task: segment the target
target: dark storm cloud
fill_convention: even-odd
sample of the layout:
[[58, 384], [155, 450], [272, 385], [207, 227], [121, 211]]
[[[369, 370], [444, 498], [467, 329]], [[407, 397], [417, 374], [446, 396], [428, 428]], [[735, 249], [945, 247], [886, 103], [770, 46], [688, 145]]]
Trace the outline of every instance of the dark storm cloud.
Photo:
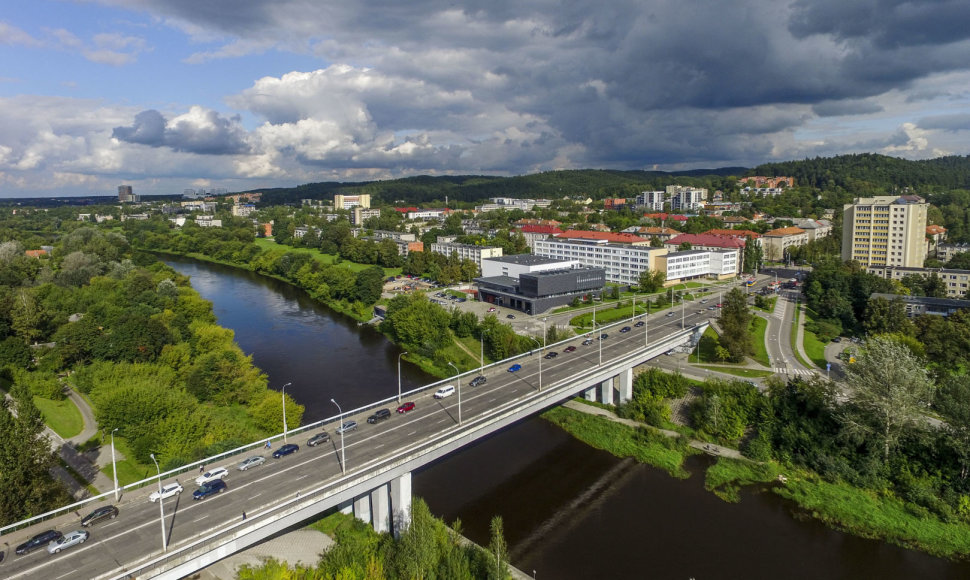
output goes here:
[[146, 110], [136, 115], [133, 125], [114, 128], [112, 136], [122, 141], [155, 147], [168, 147], [175, 151], [211, 155], [239, 154], [249, 151], [245, 132], [241, 127], [239, 117], [226, 118], [213, 111], [207, 111], [194, 106], [190, 113], [167, 121], [161, 113], [155, 110]]
[[923, 118], [918, 121], [918, 127], [922, 129], [938, 129], [946, 131], [965, 131], [970, 130], [970, 114], [951, 114], [949, 115], [939, 115]]
[[883, 111], [883, 107], [874, 103], [859, 101], [827, 101], [813, 105], [812, 109], [814, 113], [821, 117], [827, 117], [851, 115], [860, 115], [876, 113]]

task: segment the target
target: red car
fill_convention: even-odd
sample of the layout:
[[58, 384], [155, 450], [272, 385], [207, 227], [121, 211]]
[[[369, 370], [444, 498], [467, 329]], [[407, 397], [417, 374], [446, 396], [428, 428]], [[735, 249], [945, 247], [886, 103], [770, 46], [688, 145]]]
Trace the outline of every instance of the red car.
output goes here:
[[412, 402], [406, 402], [397, 408], [397, 412], [402, 414], [410, 411], [415, 408], [415, 404]]
[[569, 346], [564, 349], [564, 352], [572, 352], [576, 350], [576, 347], [574, 346]]

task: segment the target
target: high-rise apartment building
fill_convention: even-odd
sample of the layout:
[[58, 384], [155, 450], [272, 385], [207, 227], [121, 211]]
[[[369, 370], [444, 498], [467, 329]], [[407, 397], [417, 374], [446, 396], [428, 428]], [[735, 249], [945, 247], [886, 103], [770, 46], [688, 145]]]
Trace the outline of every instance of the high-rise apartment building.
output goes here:
[[338, 210], [345, 209], [349, 210], [355, 207], [370, 208], [370, 194], [348, 195], [335, 194], [334, 199], [334, 208]]
[[898, 196], [878, 196], [867, 198], [856, 198], [853, 203], [844, 206], [843, 233], [841, 256], [844, 261], [855, 260], [864, 266], [922, 267], [926, 252], [925, 236], [928, 204], [921, 197], [914, 195]]
[[119, 202], [125, 203], [138, 201], [134, 193], [133, 195], [133, 190], [132, 186], [128, 185], [119, 185], [118, 188], [118, 196]]

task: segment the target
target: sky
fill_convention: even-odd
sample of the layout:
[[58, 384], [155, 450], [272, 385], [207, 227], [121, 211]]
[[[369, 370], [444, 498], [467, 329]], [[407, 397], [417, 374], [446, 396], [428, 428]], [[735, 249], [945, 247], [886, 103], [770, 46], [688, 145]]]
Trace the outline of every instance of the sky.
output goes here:
[[415, 175], [483, 174], [518, 175], [550, 170], [591, 168], [672, 170], [732, 166], [868, 151], [916, 160], [970, 152], [970, 3], [965, 0], [593, 0], [273, 0], [33, 0], [6, 3], [0, 18], [0, 197], [115, 195], [121, 183], [144, 195], [180, 193], [186, 189], [246, 190], [324, 181], [363, 181]]

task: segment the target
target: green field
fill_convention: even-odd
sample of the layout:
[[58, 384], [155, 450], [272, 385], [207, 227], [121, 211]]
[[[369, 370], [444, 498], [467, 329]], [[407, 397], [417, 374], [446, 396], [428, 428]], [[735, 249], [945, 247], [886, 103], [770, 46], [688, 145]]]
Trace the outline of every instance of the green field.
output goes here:
[[58, 401], [34, 396], [33, 400], [43, 416], [46, 424], [62, 438], [67, 439], [74, 437], [81, 433], [84, 425], [82, 416], [76, 405], [68, 398]]

